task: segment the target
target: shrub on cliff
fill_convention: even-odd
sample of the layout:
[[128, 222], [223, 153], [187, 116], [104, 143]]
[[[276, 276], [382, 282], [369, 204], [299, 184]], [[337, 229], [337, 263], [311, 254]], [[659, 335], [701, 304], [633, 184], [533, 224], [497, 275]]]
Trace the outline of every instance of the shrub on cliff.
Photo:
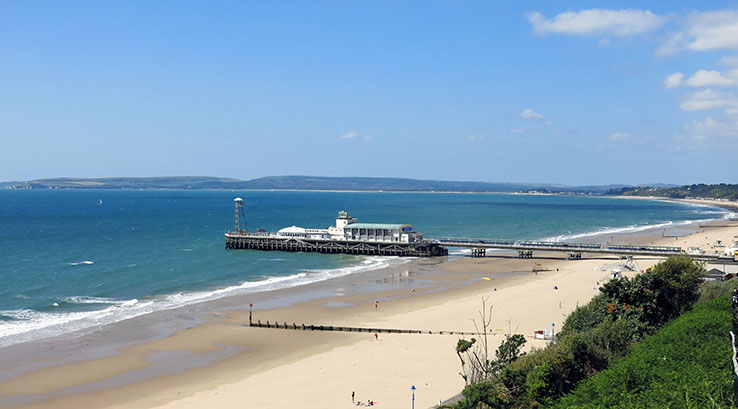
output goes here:
[[575, 310], [567, 319], [558, 337], [557, 343], [512, 361], [502, 369], [496, 379], [480, 384], [469, 385], [463, 392], [464, 398], [457, 408], [495, 407], [532, 407], [555, 404], [560, 397], [572, 391], [583, 380], [596, 374], [609, 366], [619, 357], [626, 353], [632, 343], [652, 333], [662, 325], [690, 308], [698, 298], [698, 289], [705, 271], [703, 265], [687, 257], [670, 257], [670, 258], [631, 279], [625, 278], [610, 281], [601, 287], [600, 292], [590, 303]]
[[555, 407], [562, 408], [605, 407], [680, 407], [691, 408], [733, 407], [732, 389], [734, 376], [732, 371], [730, 338], [727, 333], [731, 330], [732, 312], [729, 297], [722, 297], [714, 300], [698, 303], [692, 311], [687, 312], [635, 346], [625, 357], [614, 363], [612, 367], [585, 381], [569, 395], [561, 399]]

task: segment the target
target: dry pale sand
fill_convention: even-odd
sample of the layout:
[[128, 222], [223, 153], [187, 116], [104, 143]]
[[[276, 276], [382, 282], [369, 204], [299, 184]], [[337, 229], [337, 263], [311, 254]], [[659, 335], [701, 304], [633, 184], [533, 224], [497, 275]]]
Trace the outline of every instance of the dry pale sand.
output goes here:
[[[247, 327], [248, 311], [229, 311], [208, 323], [178, 332], [173, 336], [128, 347], [119, 355], [73, 364], [48, 367], [23, 374], [0, 384], [0, 397], [15, 399], [37, 394], [51, 398], [36, 401], [23, 407], [128, 408], [235, 408], [352, 407], [351, 392], [355, 390], [357, 401], [375, 400], [383, 408], [406, 407], [411, 404], [411, 385], [415, 386], [416, 408], [428, 408], [459, 393], [465, 384], [459, 375], [460, 365], [454, 349], [458, 336], [450, 335], [387, 334], [351, 333], [301, 331]], [[472, 283], [443, 291], [432, 291], [433, 287], [397, 298], [381, 302], [375, 311], [374, 300], [401, 295], [394, 293], [316, 300], [284, 308], [256, 312], [255, 319], [285, 322], [441, 331], [472, 331], [484, 298], [492, 308], [492, 329], [499, 333], [516, 332], [528, 336], [527, 349], [544, 347], [546, 341], [531, 339], [534, 330], [560, 328], [566, 315], [597, 293], [597, 283], [607, 280], [609, 273], [596, 269], [600, 265], [618, 263], [615, 257], [567, 261], [559, 254], [543, 255], [544, 259], [522, 260], [509, 258], [457, 259], [444, 264], [432, 280]], [[209, 356], [234, 347], [239, 351], [203, 367], [155, 377], [139, 382], [120, 382], [124, 386], [104, 387], [106, 381], [114, 383], [149, 366], [152, 354], [172, 351]], [[715, 251], [712, 245], [719, 239], [728, 244], [738, 235], [738, 227], [707, 228], [701, 232], [677, 239], [646, 236], [638, 237], [639, 242], [702, 248], [709, 253]], [[530, 271], [536, 262], [549, 270], [485, 280], [480, 278], [510, 271]], [[658, 259], [641, 257], [636, 260], [641, 270], [656, 263]], [[355, 306], [337, 308], [324, 305], [332, 301], [347, 302]], [[495, 347], [503, 339], [502, 335], [491, 336]]]

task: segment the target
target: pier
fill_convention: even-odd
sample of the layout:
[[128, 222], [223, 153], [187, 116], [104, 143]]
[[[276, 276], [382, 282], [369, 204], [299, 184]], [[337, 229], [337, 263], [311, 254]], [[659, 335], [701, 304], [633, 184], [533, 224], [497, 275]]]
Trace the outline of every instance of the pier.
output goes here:
[[353, 240], [338, 241], [321, 238], [295, 237], [287, 237], [276, 234], [261, 233], [235, 232], [226, 234], [226, 249], [246, 249], [268, 251], [306, 252], [333, 254], [346, 254], [384, 256], [415, 257], [427, 257], [444, 256], [448, 254], [448, 250], [439, 244], [428, 241], [409, 243]]
[[[373, 256], [428, 257], [447, 256], [449, 247], [471, 249], [471, 257], [486, 257], [488, 249], [517, 251], [519, 258], [533, 258], [534, 252], [565, 252], [569, 259], [581, 259], [584, 253], [616, 255], [624, 257], [641, 256], [664, 257], [687, 254], [681, 247], [567, 242], [449, 237], [427, 239], [410, 224], [360, 223], [345, 211], [339, 212], [335, 224], [325, 229], [310, 229], [294, 226], [284, 228], [276, 232], [267, 232], [262, 230], [251, 232], [245, 229], [245, 218], [242, 198], [235, 198], [235, 230], [225, 234], [225, 248], [230, 249], [248, 249], [252, 250], [364, 255]], [[697, 259], [707, 261], [722, 260], [734, 260], [725, 256], [701, 254], [692, 256]], [[240, 225], [243, 219], [244, 228]]]
[[583, 253], [589, 253], [610, 254], [626, 256], [645, 255], [667, 257], [671, 255], [685, 254], [681, 247], [609, 244], [540, 241], [522, 240], [488, 239], [464, 238], [451, 238], [447, 237], [429, 241], [448, 247], [468, 248], [472, 250], [472, 257], [486, 257], [486, 249], [500, 249], [517, 251], [520, 258], [532, 258], [534, 251], [559, 252], [569, 253], [569, 258], [579, 259]]

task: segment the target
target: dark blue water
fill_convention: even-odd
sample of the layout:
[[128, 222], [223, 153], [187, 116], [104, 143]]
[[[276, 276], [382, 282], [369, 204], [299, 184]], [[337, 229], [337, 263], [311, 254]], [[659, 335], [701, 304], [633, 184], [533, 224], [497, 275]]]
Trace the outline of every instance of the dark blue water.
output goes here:
[[325, 228], [333, 224], [337, 211], [345, 209], [362, 222], [411, 223], [427, 237], [449, 236], [524, 239], [577, 239], [595, 232], [635, 230], [646, 226], [673, 225], [692, 220], [722, 218], [725, 214], [718, 209], [655, 201], [576, 197], [470, 194], [419, 194], [295, 192], [165, 191], [132, 191], [2, 190], [0, 198], [0, 346], [110, 323], [154, 311], [229, 295], [292, 286], [405, 262], [396, 258], [225, 250], [223, 233], [233, 229], [233, 197], [244, 197], [248, 228], [273, 231], [286, 226]]

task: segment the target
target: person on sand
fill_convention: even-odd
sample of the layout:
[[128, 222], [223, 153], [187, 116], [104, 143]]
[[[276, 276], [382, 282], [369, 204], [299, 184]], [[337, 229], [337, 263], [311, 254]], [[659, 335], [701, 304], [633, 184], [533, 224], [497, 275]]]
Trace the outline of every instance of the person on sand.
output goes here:
[[375, 311], [378, 309], [379, 301], [377, 301], [379, 300], [375, 301]]
[[352, 391], [351, 395], [352, 403], [355, 403], [355, 391]]
[[376, 332], [374, 335], [376, 340], [378, 340], [378, 335]]

